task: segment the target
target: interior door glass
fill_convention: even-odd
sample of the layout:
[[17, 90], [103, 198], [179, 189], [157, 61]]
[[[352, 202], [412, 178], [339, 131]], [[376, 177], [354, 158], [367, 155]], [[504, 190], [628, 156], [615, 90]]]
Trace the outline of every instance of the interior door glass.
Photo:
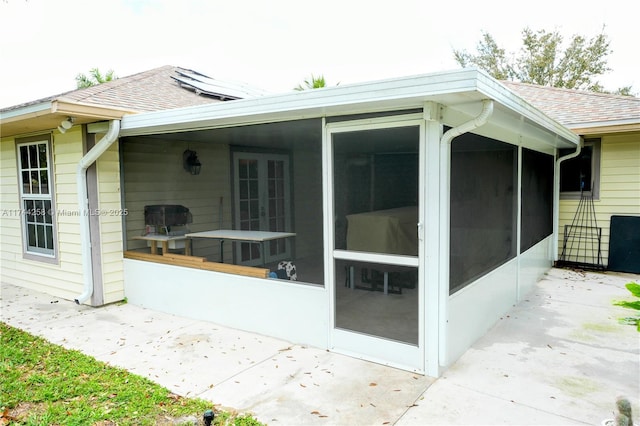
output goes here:
[[[239, 198], [238, 202], [239, 210], [239, 229], [244, 230], [260, 230], [258, 165], [258, 160], [252, 159], [239, 159], [237, 163], [238, 171], [238, 180]], [[255, 244], [241, 243], [240, 253], [241, 261], [245, 262], [260, 258], [259, 247]]]
[[[284, 160], [268, 160], [267, 175], [268, 197], [268, 231], [285, 232], [285, 191]], [[269, 242], [271, 256], [284, 253], [286, 249], [286, 240], [273, 240]]]
[[[288, 156], [279, 154], [245, 153], [238, 153], [234, 156], [237, 169], [235, 186], [237, 186], [236, 194], [237, 198], [236, 229], [260, 231], [281, 232], [290, 231], [289, 193]], [[263, 245], [266, 253], [260, 253], [260, 245], [246, 242], [236, 243], [240, 248], [238, 253], [240, 262], [251, 264], [264, 263], [263, 254], [268, 262], [272, 262], [290, 257], [291, 242], [283, 238], [269, 241]]]

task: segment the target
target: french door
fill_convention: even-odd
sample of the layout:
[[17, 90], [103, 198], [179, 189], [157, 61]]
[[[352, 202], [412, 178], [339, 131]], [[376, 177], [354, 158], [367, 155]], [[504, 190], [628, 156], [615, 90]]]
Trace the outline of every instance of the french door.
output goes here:
[[[289, 155], [242, 152], [235, 152], [233, 156], [234, 168], [235, 229], [246, 230], [285, 232], [291, 230], [289, 164]], [[267, 242], [263, 245], [251, 243], [236, 243], [236, 258], [240, 264], [253, 265], [265, 264], [289, 258], [291, 251], [290, 242], [286, 238]], [[263, 246], [265, 253], [260, 252]]]
[[420, 261], [422, 249], [419, 239], [419, 218], [424, 208], [422, 197], [423, 168], [424, 121], [412, 116], [407, 118], [389, 117], [373, 120], [332, 123], [327, 125], [324, 144], [327, 197], [325, 205], [330, 249], [328, 282], [331, 312], [330, 325], [330, 347], [334, 351], [397, 367], [423, 372], [425, 367], [424, 342], [423, 268]]

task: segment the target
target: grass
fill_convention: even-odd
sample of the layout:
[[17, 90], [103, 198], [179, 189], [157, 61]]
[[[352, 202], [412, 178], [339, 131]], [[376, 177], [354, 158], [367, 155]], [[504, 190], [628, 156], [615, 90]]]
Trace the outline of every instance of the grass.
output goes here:
[[[145, 378], [111, 366], [74, 350], [69, 350], [0, 322], [0, 425], [92, 425], [96, 426], [193, 424], [194, 418], [201, 424], [203, 413], [208, 409], [214, 410], [212, 402], [181, 397]], [[250, 416], [240, 416], [233, 413], [216, 411], [215, 425], [260, 426], [259, 422]]]
[[626, 324], [635, 326], [638, 332], [640, 332], [640, 284], [633, 282], [628, 282], [625, 286], [629, 291], [637, 300], [629, 301], [614, 301], [614, 305], [621, 306], [630, 309], [635, 310], [636, 312], [635, 316], [632, 316], [619, 319], [622, 324]]

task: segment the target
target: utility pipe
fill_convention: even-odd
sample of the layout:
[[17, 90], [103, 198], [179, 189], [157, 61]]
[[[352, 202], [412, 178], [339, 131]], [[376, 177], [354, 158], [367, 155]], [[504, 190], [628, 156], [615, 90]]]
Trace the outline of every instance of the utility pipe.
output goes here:
[[440, 280], [439, 303], [439, 364], [448, 362], [447, 358], [448, 354], [446, 346], [446, 326], [448, 319], [449, 275], [450, 233], [450, 180], [451, 158], [451, 145], [453, 138], [473, 130], [485, 124], [494, 111], [494, 101], [485, 98], [482, 102], [482, 110], [478, 116], [456, 127], [450, 129], [442, 135], [440, 140], [441, 170], [440, 205], [440, 220], [443, 225], [443, 231], [440, 235], [448, 235], [447, 239], [442, 239], [440, 245]]
[[557, 159], [555, 164], [554, 181], [554, 196], [553, 219], [553, 224], [552, 253], [554, 262], [558, 260], [559, 227], [559, 210], [560, 188], [560, 167], [562, 162], [576, 157], [580, 155], [582, 146], [582, 138], [577, 146], [576, 151], [572, 153]]
[[77, 169], [77, 179], [78, 201], [80, 224], [80, 234], [83, 270], [83, 280], [84, 284], [83, 291], [74, 301], [78, 304], [83, 303], [92, 296], [94, 284], [93, 282], [92, 253], [89, 219], [90, 221], [87, 187], [87, 178], [86, 173], [88, 168], [118, 139], [120, 127], [120, 120], [112, 120], [109, 124], [109, 128], [107, 132], [96, 145], [85, 154], [78, 164]]

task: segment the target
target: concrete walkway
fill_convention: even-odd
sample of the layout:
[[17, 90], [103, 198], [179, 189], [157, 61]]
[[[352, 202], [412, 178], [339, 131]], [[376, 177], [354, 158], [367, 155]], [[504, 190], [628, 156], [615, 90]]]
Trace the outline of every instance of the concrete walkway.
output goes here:
[[384, 425], [467, 424], [471, 425], [578, 424], [599, 425], [603, 419], [612, 417], [616, 396], [625, 395], [633, 402], [635, 424], [640, 424], [640, 334], [633, 327], [618, 324], [617, 319], [633, 312], [611, 305], [612, 300], [630, 298], [624, 284], [630, 281], [640, 282], [639, 275], [606, 273], [598, 274], [552, 269], [532, 293], [509, 313], [437, 380], [314, 348], [298, 346], [276, 339], [144, 309], [128, 304], [112, 305], [96, 309], [51, 297], [42, 293], [2, 284], [0, 317], [3, 322], [151, 379], [178, 394], [212, 401], [217, 407], [252, 413], [262, 422], [273, 425]]

